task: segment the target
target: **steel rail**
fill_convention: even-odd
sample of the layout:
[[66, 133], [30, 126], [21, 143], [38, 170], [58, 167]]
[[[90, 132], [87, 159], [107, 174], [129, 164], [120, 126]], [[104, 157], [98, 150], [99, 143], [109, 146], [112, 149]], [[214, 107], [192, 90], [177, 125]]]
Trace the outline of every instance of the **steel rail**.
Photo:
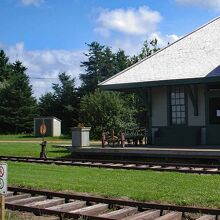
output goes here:
[[203, 174], [220, 174], [220, 165], [195, 164], [183, 163], [174, 163], [152, 162], [129, 161], [109, 160], [105, 160], [85, 159], [81, 159], [59, 158], [50, 158], [44, 159], [33, 157], [27, 157], [7, 156], [0, 156], [0, 160], [9, 161], [23, 162], [28, 163], [51, 164], [59, 165], [76, 166], [90, 167], [105, 168], [119, 169], [136, 170], [148, 170], [172, 172], [190, 173]]
[[[71, 200], [79, 200], [88, 202], [108, 204], [110, 208], [116, 206], [131, 207], [135, 207], [142, 211], [147, 210], [160, 210], [162, 214], [164, 210], [179, 212], [184, 213], [198, 213], [203, 215], [206, 214], [216, 216], [216, 220], [220, 213], [220, 209], [209, 208], [189, 206], [181, 206], [166, 204], [162, 204], [146, 202], [133, 201], [129, 200], [116, 199], [93, 196], [83, 195], [71, 193], [72, 194], [66, 193], [55, 192], [43, 190], [37, 190], [15, 187], [8, 187], [8, 190], [12, 192], [15, 196], [19, 193], [27, 193], [33, 195], [31, 196], [41, 195], [45, 196], [50, 199], [55, 197], [58, 198], [64, 198], [66, 204]], [[54, 215], [67, 218], [78, 218], [83, 215], [79, 213], [72, 213], [63, 211], [53, 210], [42, 208], [32, 207], [27, 205], [13, 204], [8, 203], [6, 199], [6, 209], [25, 211], [34, 213], [38, 215], [46, 214], [47, 215]], [[96, 220], [107, 220], [113, 218], [105, 218], [100, 216], [90, 215], [84, 215], [87, 219]]]
[[214, 168], [219, 168], [220, 170], [220, 165], [208, 164], [201, 164], [183, 163], [176, 163], [158, 162], [148, 162], [138, 161], [114, 160], [109, 160], [91, 159], [86, 159], [60, 158], [49, 158], [43, 159], [45, 158], [31, 157], [12, 156], [0, 156], [0, 160], [4, 160], [8, 158], [9, 159], [13, 160], [14, 159], [29, 160], [34, 159], [32, 160], [45, 161], [52, 162], [56, 161], [81, 162], [92, 162], [97, 163], [95, 162], [106, 163], [116, 163], [131, 164], [146, 165], [144, 164], [154, 165], [169, 166], [173, 165], [180, 166], [190, 166], [195, 167]]

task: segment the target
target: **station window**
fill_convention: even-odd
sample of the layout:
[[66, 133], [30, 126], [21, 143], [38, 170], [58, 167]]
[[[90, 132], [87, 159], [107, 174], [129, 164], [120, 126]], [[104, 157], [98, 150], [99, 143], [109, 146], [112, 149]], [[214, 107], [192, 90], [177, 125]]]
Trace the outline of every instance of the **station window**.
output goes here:
[[174, 125], [181, 125], [186, 123], [186, 111], [185, 100], [185, 96], [184, 87], [173, 87], [171, 90], [170, 96], [171, 116], [171, 124]]

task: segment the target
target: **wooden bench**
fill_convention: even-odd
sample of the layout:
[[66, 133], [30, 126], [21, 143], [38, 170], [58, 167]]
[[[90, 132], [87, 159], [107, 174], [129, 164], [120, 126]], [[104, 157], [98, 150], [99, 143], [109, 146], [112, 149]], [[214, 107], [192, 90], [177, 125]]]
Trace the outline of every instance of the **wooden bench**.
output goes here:
[[147, 143], [147, 132], [146, 128], [135, 128], [133, 129], [128, 129], [124, 132], [125, 136], [125, 139], [129, 145], [130, 143], [134, 145], [134, 146], [143, 145], [143, 139], [144, 141], [145, 146]]
[[102, 144], [103, 149], [106, 146], [114, 147], [116, 146], [125, 147], [125, 146], [127, 142], [127, 145], [131, 144], [135, 146], [142, 145], [143, 145], [143, 139], [146, 146], [147, 142], [147, 130], [144, 128], [136, 128], [134, 129], [128, 129], [124, 132], [120, 132], [119, 134], [115, 134], [114, 130], [113, 130], [110, 132], [104, 132], [103, 131], [101, 140]]
[[122, 133], [122, 132], [116, 135], [115, 134], [113, 129], [111, 132], [104, 132], [103, 131], [101, 140], [103, 149], [106, 146], [114, 147], [117, 146], [125, 147], [125, 140], [124, 133]]

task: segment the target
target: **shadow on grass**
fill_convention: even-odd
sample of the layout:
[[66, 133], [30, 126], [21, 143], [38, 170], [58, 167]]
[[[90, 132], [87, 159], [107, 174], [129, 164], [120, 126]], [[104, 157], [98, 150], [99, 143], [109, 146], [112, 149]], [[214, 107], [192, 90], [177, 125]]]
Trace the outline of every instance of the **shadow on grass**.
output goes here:
[[46, 151], [49, 153], [71, 153], [67, 150], [49, 150], [51, 151]]
[[[44, 138], [49, 138], [54, 139], [52, 138], [57, 139], [62, 139], [60, 140], [64, 139], [62, 140], [71, 139], [72, 138], [71, 135], [63, 135], [55, 137], [49, 136], [44, 136]], [[43, 138], [41, 136], [37, 136], [37, 137], [33, 135], [29, 134], [31, 135], [26, 134], [28, 135], [23, 134], [25, 135], [18, 135], [17, 138], [35, 138], [33, 139], [37, 138], [35, 139]]]
[[18, 138], [37, 138], [33, 135], [19, 135]]
[[56, 148], [61, 149], [68, 149], [68, 148], [72, 146], [70, 145], [52, 145], [52, 148], [54, 148], [58, 149]]

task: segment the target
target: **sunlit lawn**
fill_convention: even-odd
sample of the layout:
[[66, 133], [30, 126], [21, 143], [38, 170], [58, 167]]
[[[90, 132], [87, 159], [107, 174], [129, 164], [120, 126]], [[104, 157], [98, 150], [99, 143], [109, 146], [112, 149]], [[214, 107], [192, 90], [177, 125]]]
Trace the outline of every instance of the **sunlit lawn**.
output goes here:
[[163, 172], [145, 171], [123, 170], [106, 169], [79, 167], [61, 166], [51, 165], [29, 164], [14, 162], [8, 162], [9, 166], [9, 184], [11, 185], [60, 191], [85, 192], [110, 197], [126, 197], [137, 200], [146, 201], [152, 201], [184, 205], [195, 205], [215, 207], [220, 207], [220, 175], [199, 175]]
[[[40, 140], [39, 143], [27, 143], [29, 142], [23, 143], [15, 143], [17, 142], [9, 143], [0, 143], [0, 155], [3, 156], [24, 156], [35, 157], [39, 157], [40, 151]], [[67, 148], [63, 147], [53, 147], [53, 145], [54, 144], [51, 143], [47, 144], [47, 156], [50, 157], [62, 157], [69, 156], [70, 154]]]
[[[220, 175], [199, 175], [163, 172], [124, 170], [100, 169], [96, 168], [63, 166], [36, 164], [30, 164], [15, 162], [8, 162], [9, 166], [9, 183], [10, 185], [52, 190], [59, 191], [85, 192], [110, 197], [126, 197], [137, 200], [144, 201], [153, 201], [167, 203], [186, 205], [205, 206], [216, 207], [220, 208]], [[0, 155], [17, 156], [26, 156], [39, 157], [40, 149], [40, 139], [39, 142], [33, 143], [29, 142], [23, 143], [16, 142], [10, 143], [4, 142], [0, 142]], [[51, 146], [55, 143], [49, 143], [47, 149], [48, 157], [65, 157], [70, 155], [69, 151], [65, 148], [59, 148]]]

